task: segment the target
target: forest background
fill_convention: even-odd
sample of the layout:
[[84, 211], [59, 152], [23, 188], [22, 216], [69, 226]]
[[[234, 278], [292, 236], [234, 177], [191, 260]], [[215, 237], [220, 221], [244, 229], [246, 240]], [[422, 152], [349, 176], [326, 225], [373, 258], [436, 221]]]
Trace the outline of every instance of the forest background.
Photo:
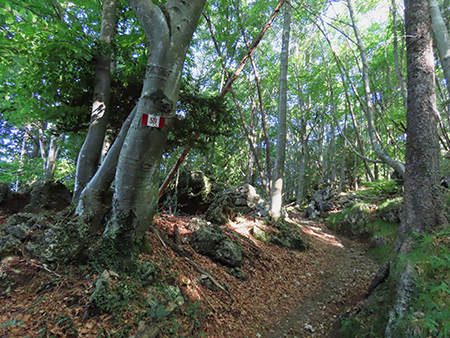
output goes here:
[[[40, 3], [1, 2], [2, 58], [0, 69], [2, 75], [0, 112], [2, 116], [1, 180], [12, 184], [16, 191], [38, 181], [60, 180], [73, 188], [77, 215], [85, 217], [92, 230], [101, 225], [102, 211], [98, 202], [113, 180], [113, 174], [103, 172], [113, 168], [115, 174], [112, 218], [106, 224], [97, 252], [132, 244], [120, 268], [131, 269], [142, 244], [142, 239], [157, 207], [157, 189], [182, 153], [193, 147], [181, 170], [202, 170], [225, 187], [246, 181], [272, 200], [269, 215], [276, 219], [281, 216], [281, 201], [302, 204], [307, 196], [324, 184], [335, 186], [338, 192], [360, 184], [389, 179], [393, 175], [405, 178], [405, 216], [394, 250], [408, 254], [416, 240], [410, 232], [418, 233], [446, 224], [438, 188], [440, 176], [448, 174], [449, 126], [447, 56], [450, 49], [446, 23], [447, 3], [408, 1], [419, 15], [404, 19], [402, 7], [395, 2], [289, 2], [284, 7], [284, 18], [275, 18], [284, 2], [208, 2], [203, 10], [203, 2], [143, 1], [96, 3], [44, 1]], [[416, 50], [408, 49], [408, 69], [413, 64], [417, 73], [408, 71], [408, 90], [414, 87], [416, 74], [424, 70], [424, 90], [408, 98], [405, 77], [407, 48], [417, 48], [418, 59], [410, 59]], [[160, 129], [140, 125], [147, 110], [167, 119], [166, 126]], [[434, 59], [428, 46], [428, 31], [421, 35], [422, 25], [431, 28], [431, 15], [436, 39]], [[409, 280], [412, 272], [405, 264], [400, 281]], [[115, 154], [115, 165], [106, 164]], [[434, 104], [435, 88], [438, 100], [437, 110]], [[99, 181], [107, 186], [94, 187]]]
[[[148, 53], [142, 29], [126, 2], [119, 3], [117, 32], [108, 47], [99, 41], [102, 8], [100, 3], [62, 2], [55, 9], [51, 2], [41, 4], [2, 5], [2, 29], [5, 35], [2, 45], [2, 127], [2, 161], [1, 180], [13, 183], [16, 190], [38, 180], [58, 179], [71, 187], [74, 183], [76, 159], [87, 131], [95, 82], [95, 59], [105, 48], [112, 52], [111, 111], [104, 153], [117, 136], [121, 126], [139, 98]], [[205, 119], [215, 107], [213, 98], [218, 96], [229, 74], [233, 73], [237, 65], [275, 7], [276, 2], [233, 2], [227, 3], [208, 3], [189, 50], [183, 73], [183, 81], [177, 114], [177, 124], [170, 134], [160, 171], [162, 181], [194, 134], [201, 134], [184, 164], [184, 170], [203, 170], [219, 181], [230, 186], [245, 181], [254, 184], [264, 196], [262, 177], [269, 183], [276, 156], [279, 78], [282, 25], [282, 16], [278, 16], [232, 87], [235, 94], [226, 96], [221, 118]], [[333, 3], [293, 3], [287, 87], [287, 139], [283, 196], [285, 201], [301, 201], [319, 182], [353, 185], [388, 177], [393, 172], [387, 165], [364, 159], [377, 160], [368, 134], [361, 59], [346, 4]], [[367, 54], [376, 133], [387, 155], [404, 163], [406, 120], [404, 94], [405, 52], [403, 11], [401, 6], [391, 3], [370, 2], [356, 5], [355, 9]], [[440, 118], [441, 146], [448, 150], [448, 126], [447, 91], [441, 67], [436, 67]]]

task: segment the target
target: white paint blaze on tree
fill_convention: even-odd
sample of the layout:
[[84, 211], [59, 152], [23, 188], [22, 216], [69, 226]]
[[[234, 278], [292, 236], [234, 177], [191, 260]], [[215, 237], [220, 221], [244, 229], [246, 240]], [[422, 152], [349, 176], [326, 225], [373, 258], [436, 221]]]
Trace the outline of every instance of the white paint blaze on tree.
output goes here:
[[283, 180], [286, 145], [286, 121], [287, 99], [287, 78], [289, 46], [290, 31], [291, 13], [291, 6], [287, 5], [285, 8], [285, 14], [283, 30], [283, 36], [281, 56], [281, 64], [279, 92], [278, 115], [277, 149], [276, 154], [276, 161], [273, 176], [273, 182], [271, 192], [271, 203], [269, 215], [276, 220], [281, 217], [282, 197]]
[[[169, 0], [166, 4], [158, 6], [147, 0], [131, 0], [130, 3], [145, 32], [149, 47], [147, 66], [142, 92], [135, 114], [120, 153], [115, 176], [115, 189], [112, 208], [112, 216], [106, 226], [103, 236], [103, 247], [113, 248], [125, 269], [132, 265], [139, 252], [146, 231], [152, 222], [158, 201], [158, 190], [160, 163], [171, 120], [174, 116], [179, 93], [182, 70], [188, 48], [206, 0]], [[141, 124], [143, 113], [166, 118], [166, 126], [162, 128], [147, 127]]]

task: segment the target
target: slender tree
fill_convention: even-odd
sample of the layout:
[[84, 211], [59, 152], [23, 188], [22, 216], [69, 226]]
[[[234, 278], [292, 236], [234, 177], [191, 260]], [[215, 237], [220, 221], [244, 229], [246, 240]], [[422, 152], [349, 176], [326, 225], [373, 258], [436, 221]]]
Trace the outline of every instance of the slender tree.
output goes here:
[[77, 202], [82, 191], [93, 176], [97, 170], [100, 160], [108, 122], [110, 107], [110, 96], [111, 74], [110, 68], [111, 64], [111, 52], [106, 50], [111, 43], [116, 27], [116, 10], [117, 0], [105, 0], [103, 4], [103, 9], [100, 40], [105, 51], [100, 53], [97, 57], [96, 63], [94, 95], [91, 113], [91, 119], [87, 135], [79, 154], [77, 164], [73, 197], [73, 202]]
[[450, 97], [450, 39], [447, 27], [442, 16], [436, 0], [430, 0], [430, 4], [432, 23], [434, 33], [437, 43], [441, 66], [446, 80], [447, 86], [448, 97]]
[[382, 148], [377, 137], [374, 121], [373, 108], [370, 86], [369, 75], [369, 67], [367, 55], [358, 25], [356, 20], [356, 16], [354, 10], [353, 0], [347, 0], [348, 7], [352, 23], [352, 25], [355, 35], [362, 63], [362, 74], [365, 97], [364, 103], [365, 105], [365, 110], [368, 127], [368, 131], [371, 143], [374, 150], [378, 157], [398, 172], [402, 174], [405, 170], [404, 165], [388, 156]]
[[271, 218], [278, 220], [281, 216], [284, 167], [286, 147], [286, 126], [287, 104], [287, 78], [289, 49], [290, 31], [291, 19], [291, 6], [285, 6], [285, 12], [283, 30], [282, 47], [280, 59], [281, 59], [279, 89], [278, 116], [277, 147], [276, 152], [276, 160], [273, 175], [273, 182], [271, 192], [271, 201], [269, 214]]

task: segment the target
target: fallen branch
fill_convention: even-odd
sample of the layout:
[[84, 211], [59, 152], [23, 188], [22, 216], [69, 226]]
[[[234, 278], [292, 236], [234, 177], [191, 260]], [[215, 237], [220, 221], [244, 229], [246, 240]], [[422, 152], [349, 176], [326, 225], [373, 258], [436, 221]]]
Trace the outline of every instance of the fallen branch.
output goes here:
[[168, 246], [179, 255], [183, 257], [191, 257], [192, 255], [188, 252], [181, 248], [163, 234], [159, 232], [160, 231], [156, 228], [157, 227], [153, 225], [149, 227], [158, 237], [162, 243]]
[[222, 285], [215, 280], [209, 272], [190, 259], [192, 255], [188, 252], [178, 246], [172, 241], [163, 234], [159, 232], [160, 231], [153, 224], [150, 228], [159, 238], [160, 240], [172, 249], [176, 253], [180, 256], [184, 258], [187, 262], [193, 266], [201, 273], [207, 276], [212, 282], [215, 285], [222, 290], [229, 296], [231, 303], [233, 303], [233, 298], [230, 292]]
[[185, 256], [185, 260], [193, 266], [201, 273], [207, 276], [211, 281], [216, 286], [223, 291], [229, 296], [231, 303], [233, 303], [233, 298], [230, 292], [222, 285], [215, 280], [209, 272], [190, 259], [186, 257]]

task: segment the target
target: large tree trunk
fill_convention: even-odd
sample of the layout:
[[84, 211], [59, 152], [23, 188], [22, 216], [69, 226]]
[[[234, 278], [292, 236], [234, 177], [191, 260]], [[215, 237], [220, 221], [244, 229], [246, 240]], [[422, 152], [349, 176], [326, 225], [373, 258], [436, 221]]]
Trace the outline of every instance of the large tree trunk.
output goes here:
[[[97, 61], [95, 75], [96, 84], [95, 84], [93, 101], [91, 113], [91, 119], [87, 135], [79, 154], [77, 162], [73, 200], [76, 203], [85, 187], [97, 170], [101, 156], [108, 120], [110, 107], [109, 103], [110, 97], [110, 90], [111, 74], [110, 70], [111, 60], [111, 53], [97, 55]], [[116, 0], [105, 0], [103, 4], [103, 9], [100, 41], [109, 45], [114, 34], [116, 26]]]
[[396, 251], [406, 254], [411, 248], [411, 232], [420, 233], [432, 230], [438, 226], [446, 223], [442, 208], [442, 200], [440, 186], [439, 154], [440, 150], [437, 128], [434, 61], [431, 36], [430, 11], [425, 0], [407, 0], [406, 4], [407, 66], [408, 75], [407, 77], [408, 95], [406, 157], [406, 165], [404, 191], [404, 206], [405, 210], [395, 247]]
[[[104, 258], [123, 269], [132, 268], [141, 248], [146, 231], [152, 223], [158, 202], [159, 175], [161, 158], [171, 121], [175, 113], [183, 65], [188, 48], [206, 0], [194, 0], [188, 1], [170, 0], [164, 5], [158, 6], [147, 0], [129, 0], [147, 36], [149, 47], [149, 54], [141, 98], [137, 106], [137, 110], [121, 150], [115, 177], [115, 188], [112, 215], [104, 231], [100, 254], [110, 255]], [[147, 127], [141, 124], [143, 113], [166, 117], [166, 126], [162, 128]]]
[[[407, 116], [406, 165], [404, 177], [404, 212], [394, 250], [398, 253], [405, 254], [411, 251], [418, 238], [413, 234], [428, 232], [447, 224], [443, 211], [440, 188], [439, 157], [440, 151], [436, 120], [435, 70], [431, 34], [431, 24], [429, 0], [405, 0], [406, 39], [407, 43], [407, 83], [408, 93]], [[402, 268], [397, 290], [397, 299], [394, 308], [390, 313], [390, 317], [386, 332], [386, 337], [398, 337], [398, 323], [409, 313], [411, 301], [414, 296], [414, 286], [415, 266], [410, 260]], [[407, 336], [416, 336], [411, 333]]]
[[371, 99], [371, 94], [369, 76], [369, 72], [368, 59], [356, 20], [353, 8], [353, 0], [347, 0], [348, 6], [353, 28], [360, 53], [363, 69], [363, 84], [365, 96], [365, 110], [368, 127], [368, 131], [372, 146], [375, 152], [379, 158], [390, 166], [399, 173], [403, 174], [405, 170], [404, 165], [388, 156], [383, 150], [377, 139], [374, 121], [373, 111], [373, 107]]
[[291, 12], [291, 7], [289, 5], [285, 7], [285, 13], [283, 31], [283, 37], [281, 55], [280, 57], [281, 63], [278, 110], [278, 123], [277, 142], [276, 161], [274, 171], [272, 176], [273, 182], [271, 192], [271, 201], [269, 214], [275, 221], [281, 217], [283, 181], [286, 146], [286, 128], [287, 94], [287, 75], [288, 67], [289, 45], [290, 34]]

